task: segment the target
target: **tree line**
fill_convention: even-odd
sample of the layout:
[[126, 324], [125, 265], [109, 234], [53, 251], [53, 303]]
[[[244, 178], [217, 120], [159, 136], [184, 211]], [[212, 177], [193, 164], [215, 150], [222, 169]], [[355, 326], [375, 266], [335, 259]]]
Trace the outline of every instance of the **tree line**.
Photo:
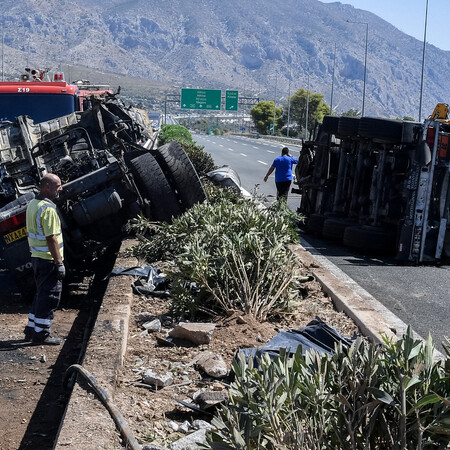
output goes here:
[[[313, 93], [302, 88], [296, 91], [287, 101], [282, 107], [275, 107], [274, 113], [274, 101], [261, 101], [251, 109], [250, 114], [257, 132], [263, 134], [288, 135], [291, 137], [297, 137], [309, 140], [313, 133], [318, 123], [322, 122], [324, 116], [330, 114], [331, 110], [330, 106], [323, 100], [324, 95], [319, 93]], [[352, 108], [340, 115], [358, 117], [361, 115], [361, 111]], [[413, 121], [413, 118], [406, 116], [401, 120], [408, 120]]]

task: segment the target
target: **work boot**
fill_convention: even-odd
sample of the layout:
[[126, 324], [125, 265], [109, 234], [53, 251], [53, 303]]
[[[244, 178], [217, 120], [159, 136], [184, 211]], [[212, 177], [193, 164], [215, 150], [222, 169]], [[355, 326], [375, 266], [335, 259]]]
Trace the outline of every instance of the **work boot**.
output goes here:
[[28, 326], [27, 324], [24, 329], [24, 340], [27, 341], [32, 341], [33, 336], [34, 332], [34, 327]]
[[52, 337], [48, 332], [42, 331], [40, 332], [34, 332], [32, 339], [32, 343], [35, 345], [59, 345], [61, 344], [61, 340], [60, 338]]

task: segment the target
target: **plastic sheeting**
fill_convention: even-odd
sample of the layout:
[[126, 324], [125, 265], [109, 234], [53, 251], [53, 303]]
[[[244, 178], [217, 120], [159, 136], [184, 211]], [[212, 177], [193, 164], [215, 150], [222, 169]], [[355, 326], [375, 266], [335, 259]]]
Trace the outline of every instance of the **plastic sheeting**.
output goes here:
[[137, 267], [125, 268], [118, 268], [112, 271], [110, 275], [112, 276], [125, 275], [137, 277], [133, 284], [134, 291], [141, 294], [148, 294], [160, 296], [169, 295], [168, 288], [168, 281], [165, 274], [151, 266], [142, 267], [136, 266]]
[[265, 345], [257, 348], [246, 348], [238, 350], [238, 354], [244, 354], [247, 361], [251, 358], [253, 359], [256, 367], [257, 360], [261, 358], [262, 354], [266, 353], [272, 358], [279, 356], [281, 349], [286, 349], [289, 353], [294, 354], [300, 345], [304, 356], [307, 351], [315, 351], [322, 355], [326, 354], [332, 356], [335, 352], [335, 345], [341, 343], [346, 349], [350, 346], [356, 337], [348, 338], [343, 336], [320, 319], [316, 318], [303, 328], [285, 331], [282, 331], [278, 334]]

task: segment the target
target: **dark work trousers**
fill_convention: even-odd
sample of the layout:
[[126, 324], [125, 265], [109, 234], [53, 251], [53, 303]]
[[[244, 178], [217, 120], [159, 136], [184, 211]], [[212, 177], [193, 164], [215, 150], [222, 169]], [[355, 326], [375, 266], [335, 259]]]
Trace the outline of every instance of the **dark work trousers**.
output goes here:
[[277, 194], [277, 200], [281, 198], [283, 198], [287, 199], [291, 183], [291, 179], [286, 181], [278, 182], [274, 183], [276, 184]]
[[39, 258], [31, 257], [37, 291], [30, 310], [28, 326], [33, 326], [36, 333], [42, 332], [46, 335], [50, 333], [50, 327], [53, 321], [55, 311], [59, 304], [62, 290], [62, 281], [58, 280], [57, 273], [57, 268], [52, 260], [46, 260]]

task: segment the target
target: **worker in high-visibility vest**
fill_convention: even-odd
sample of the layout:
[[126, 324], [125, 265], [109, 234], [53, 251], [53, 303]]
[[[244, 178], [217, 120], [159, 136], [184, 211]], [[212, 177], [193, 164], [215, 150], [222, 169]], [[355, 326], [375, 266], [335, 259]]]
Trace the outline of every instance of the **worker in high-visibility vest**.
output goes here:
[[61, 298], [62, 286], [62, 281], [65, 275], [65, 267], [63, 261], [63, 240], [60, 220], [55, 204], [51, 201], [57, 198], [62, 188], [60, 178], [54, 174], [46, 174], [40, 181], [40, 193], [29, 203], [26, 213], [26, 223], [32, 263], [37, 290], [31, 308], [28, 318], [28, 323], [24, 329], [25, 339], [35, 344], [56, 345], [61, 344], [61, 339], [51, 336], [50, 328], [54, 318], [54, 314]]

